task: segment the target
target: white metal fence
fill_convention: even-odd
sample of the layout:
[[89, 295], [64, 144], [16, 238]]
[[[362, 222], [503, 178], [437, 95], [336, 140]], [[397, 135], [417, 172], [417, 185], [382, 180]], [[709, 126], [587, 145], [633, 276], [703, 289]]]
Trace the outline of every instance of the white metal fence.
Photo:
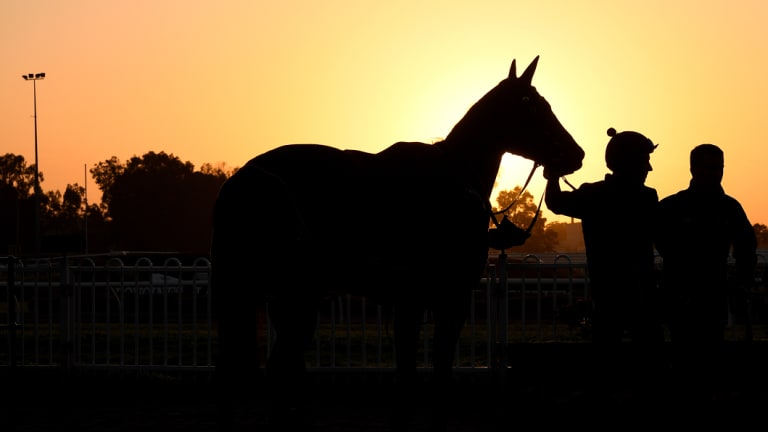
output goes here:
[[[216, 333], [211, 313], [209, 277], [210, 263], [206, 257], [183, 257], [166, 255], [116, 254], [108, 255], [24, 260], [13, 257], [0, 258], [0, 317], [6, 350], [0, 351], [0, 366], [60, 366], [68, 368], [111, 368], [152, 370], [191, 369], [212, 370]], [[506, 360], [504, 346], [522, 342], [583, 342], [589, 326], [585, 319], [589, 285], [584, 255], [513, 255], [500, 260], [496, 256], [489, 259], [486, 275], [473, 291], [470, 317], [457, 348], [457, 368], [487, 368]], [[314, 349], [307, 357], [309, 368], [391, 368], [393, 363], [391, 310], [358, 297], [342, 296], [326, 303], [318, 313], [318, 327]], [[428, 367], [432, 322], [427, 312], [423, 325], [423, 367]], [[765, 289], [759, 274], [761, 290], [763, 300]]]

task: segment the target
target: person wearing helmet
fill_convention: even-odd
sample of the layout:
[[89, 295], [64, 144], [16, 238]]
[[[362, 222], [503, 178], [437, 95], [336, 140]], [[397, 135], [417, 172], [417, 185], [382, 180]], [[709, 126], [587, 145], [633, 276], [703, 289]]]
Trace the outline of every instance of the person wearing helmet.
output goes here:
[[605, 160], [610, 173], [602, 180], [584, 184], [572, 191], [562, 191], [558, 179], [544, 173], [548, 180], [545, 198], [546, 205], [554, 213], [580, 219], [584, 238], [593, 304], [592, 328], [593, 342], [608, 343], [620, 343], [626, 334], [632, 341], [657, 341], [663, 337], [662, 327], [645, 303], [656, 302], [656, 278], [652, 223], [658, 200], [657, 190], [644, 184], [651, 169], [650, 156], [657, 146], [642, 134], [632, 131], [617, 132], [611, 127], [607, 132], [611, 137], [606, 147]]
[[[545, 195], [546, 206], [554, 213], [580, 219], [585, 244], [592, 309], [592, 342], [603, 347], [611, 347], [617, 350], [605, 351], [605, 357], [612, 359], [626, 337], [635, 346], [642, 346], [641, 352], [647, 356], [653, 355], [648, 347], [661, 346], [665, 337], [660, 312], [661, 303], [658, 293], [653, 236], [653, 223], [658, 200], [657, 190], [644, 184], [651, 169], [650, 156], [658, 146], [641, 133], [630, 131], [617, 133], [613, 127], [607, 131], [610, 138], [605, 151], [605, 161], [610, 172], [601, 180], [584, 184], [573, 190], [561, 191], [559, 178], [545, 170], [544, 175], [547, 180]], [[627, 364], [614, 364], [607, 361], [596, 369], [606, 374]]]

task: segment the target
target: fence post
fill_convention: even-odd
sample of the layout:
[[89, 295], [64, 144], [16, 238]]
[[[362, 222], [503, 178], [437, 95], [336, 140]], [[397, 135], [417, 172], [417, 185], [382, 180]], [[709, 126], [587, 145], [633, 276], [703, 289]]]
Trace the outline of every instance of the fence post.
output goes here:
[[496, 314], [496, 319], [494, 325], [497, 332], [497, 336], [493, 341], [498, 352], [494, 355], [499, 382], [504, 382], [506, 378], [506, 370], [509, 364], [508, 351], [508, 345], [509, 341], [508, 332], [509, 317], [508, 312], [508, 285], [507, 256], [505, 251], [501, 250], [500, 254], [498, 255], [496, 269], [496, 277], [498, 277], [498, 283], [495, 290]]
[[74, 363], [73, 335], [74, 323], [73, 319], [74, 315], [72, 310], [73, 304], [73, 286], [71, 282], [70, 268], [67, 257], [65, 255], [62, 260], [62, 268], [60, 274], [61, 282], [60, 298], [61, 320], [60, 326], [62, 330], [62, 365], [67, 372], [73, 367]]
[[17, 295], [15, 285], [15, 256], [7, 256], [7, 275], [8, 279], [7, 284], [7, 304], [8, 309], [7, 314], [9, 358], [12, 370], [16, 369], [17, 363], [16, 353], [17, 355], [18, 341], [16, 335], [17, 318], [16, 303]]

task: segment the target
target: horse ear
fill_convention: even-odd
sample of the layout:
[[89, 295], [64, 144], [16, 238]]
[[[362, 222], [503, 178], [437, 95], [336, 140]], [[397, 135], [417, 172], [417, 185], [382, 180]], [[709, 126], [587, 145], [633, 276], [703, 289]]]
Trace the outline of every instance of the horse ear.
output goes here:
[[536, 68], [539, 58], [539, 56], [536, 56], [529, 66], [526, 69], [523, 73], [520, 78], [521, 80], [525, 80], [528, 85], [530, 85], [532, 81], [532, 78]]
[[515, 78], [517, 77], [516, 72], [516, 61], [517, 60], [513, 59], [510, 69], [509, 74], [509, 78]]

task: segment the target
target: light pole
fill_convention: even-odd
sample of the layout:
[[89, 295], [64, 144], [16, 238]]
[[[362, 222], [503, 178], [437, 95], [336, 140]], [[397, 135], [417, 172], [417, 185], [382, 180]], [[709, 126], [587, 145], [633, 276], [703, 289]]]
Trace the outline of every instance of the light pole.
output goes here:
[[38, 141], [37, 126], [36, 103], [36, 81], [41, 80], [45, 78], [45, 73], [39, 73], [33, 74], [31, 73], [26, 75], [22, 75], [23, 79], [29, 81], [33, 81], [34, 130], [35, 144], [35, 159], [34, 182], [35, 214], [35, 254], [40, 254], [40, 197], [39, 174], [38, 161]]

